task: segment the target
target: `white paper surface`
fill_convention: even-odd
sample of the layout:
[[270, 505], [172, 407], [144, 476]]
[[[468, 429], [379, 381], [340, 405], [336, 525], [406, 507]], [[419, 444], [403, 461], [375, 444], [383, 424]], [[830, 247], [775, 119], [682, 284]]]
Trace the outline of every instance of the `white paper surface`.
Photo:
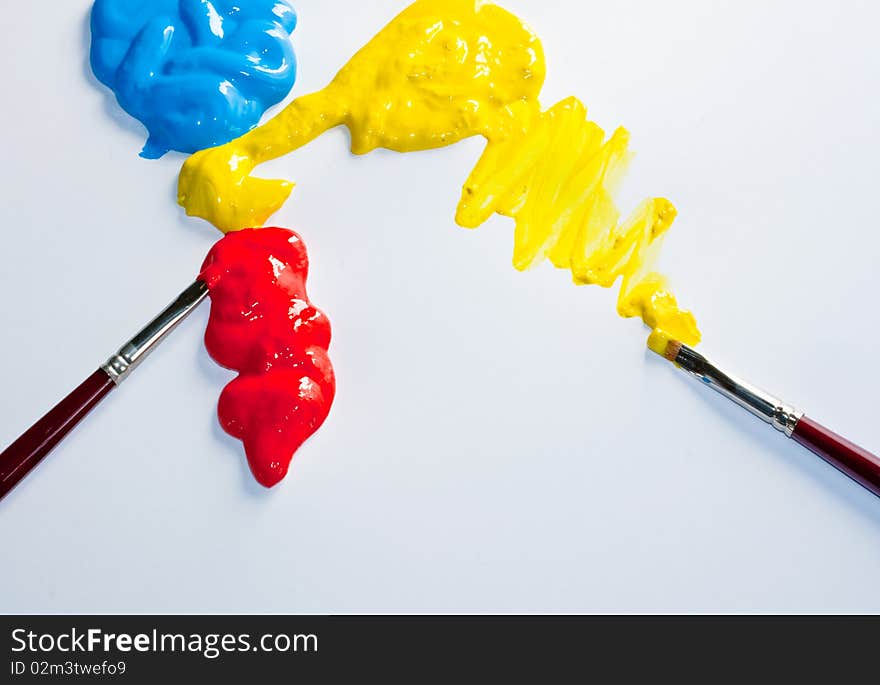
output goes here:
[[[499, 217], [474, 233], [455, 227], [453, 217], [461, 186], [484, 145], [479, 138], [430, 154], [350, 156], [345, 131], [339, 130], [259, 172], [298, 181], [291, 201], [273, 221], [301, 231], [312, 255], [311, 298], [332, 317], [339, 395], [325, 427], [299, 452], [285, 484], [267, 493], [250, 478], [240, 444], [223, 434], [214, 418], [216, 399], [231, 374], [213, 365], [200, 343], [208, 311], [204, 307], [0, 506], [0, 612], [666, 611], [880, 611], [880, 500], [779, 435], [644, 351], [645, 328], [614, 315], [615, 292], [576, 287], [549, 266], [520, 275], [511, 268], [512, 225]], [[648, 195], [667, 195], [681, 210], [661, 260], [680, 300], [699, 315], [707, 352], [864, 446], [880, 449], [876, 398], [880, 235], [876, 207], [880, 144], [876, 36], [880, 6], [862, 2], [550, 1], [512, 0], [505, 5], [527, 19], [543, 38], [549, 62], [545, 104], [576, 93], [605, 130], [627, 125], [637, 154], [619, 201], [626, 210]], [[14, 4], [6, 12], [1, 184], [0, 445], [7, 445], [190, 282], [218, 233], [205, 222], [187, 219], [174, 202], [180, 154], [152, 163], [137, 157], [145, 135], [87, 71], [88, 0]], [[301, 1], [295, 38], [301, 69], [294, 95], [318, 88], [405, 3], [391, 0]]]

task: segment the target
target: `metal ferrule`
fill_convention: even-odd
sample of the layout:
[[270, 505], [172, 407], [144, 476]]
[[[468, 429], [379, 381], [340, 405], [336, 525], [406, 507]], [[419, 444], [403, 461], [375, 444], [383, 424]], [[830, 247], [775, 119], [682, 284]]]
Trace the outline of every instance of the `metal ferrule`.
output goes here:
[[207, 285], [202, 280], [197, 280], [151, 322], [128, 342], [101, 367], [118, 386], [150, 353], [172, 331], [204, 300], [208, 293]]
[[722, 370], [708, 361], [705, 357], [686, 345], [682, 345], [674, 359], [675, 363], [721, 394], [728, 398], [790, 438], [799, 420], [803, 417], [803, 413], [772, 395]]

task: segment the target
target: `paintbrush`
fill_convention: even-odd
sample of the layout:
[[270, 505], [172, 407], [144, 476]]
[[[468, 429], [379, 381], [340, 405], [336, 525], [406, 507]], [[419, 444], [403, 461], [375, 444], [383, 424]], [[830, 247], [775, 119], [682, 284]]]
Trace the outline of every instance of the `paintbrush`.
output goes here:
[[130, 374], [206, 297], [208, 293], [207, 285], [202, 280], [197, 280], [127, 343], [103, 365], [0, 454], [0, 499], [10, 492], [32, 469], [36, 467], [71, 430], [114, 389], [126, 379]]
[[875, 494], [880, 496], [880, 458], [866, 450], [856, 445], [808, 417], [803, 412], [737, 377], [728, 373], [688, 346], [676, 340], [670, 340], [663, 344], [650, 345], [653, 350], [687, 372], [809, 450]]

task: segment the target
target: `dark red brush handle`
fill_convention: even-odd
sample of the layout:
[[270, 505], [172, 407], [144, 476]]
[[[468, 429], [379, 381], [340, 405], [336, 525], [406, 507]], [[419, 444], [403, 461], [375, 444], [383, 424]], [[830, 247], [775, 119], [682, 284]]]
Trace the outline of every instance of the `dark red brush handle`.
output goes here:
[[821, 457], [829, 463], [880, 497], [880, 458], [865, 449], [858, 446], [805, 416], [798, 421], [791, 437], [797, 442]]
[[17, 485], [116, 385], [104, 369], [99, 369], [0, 454], [0, 500]]

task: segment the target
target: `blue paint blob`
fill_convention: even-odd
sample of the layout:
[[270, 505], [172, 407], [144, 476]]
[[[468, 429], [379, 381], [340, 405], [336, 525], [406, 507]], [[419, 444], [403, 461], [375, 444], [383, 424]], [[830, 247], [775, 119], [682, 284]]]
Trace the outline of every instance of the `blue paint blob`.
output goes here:
[[154, 159], [171, 150], [189, 153], [231, 141], [257, 125], [265, 110], [285, 98], [296, 80], [296, 61], [290, 36], [298, 20], [292, 6], [281, 0], [95, 0], [91, 16], [91, 66], [97, 78], [113, 90], [122, 108], [145, 125], [150, 135], [141, 156]]

